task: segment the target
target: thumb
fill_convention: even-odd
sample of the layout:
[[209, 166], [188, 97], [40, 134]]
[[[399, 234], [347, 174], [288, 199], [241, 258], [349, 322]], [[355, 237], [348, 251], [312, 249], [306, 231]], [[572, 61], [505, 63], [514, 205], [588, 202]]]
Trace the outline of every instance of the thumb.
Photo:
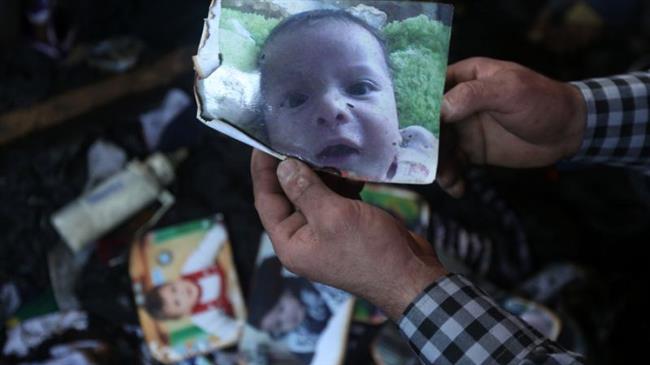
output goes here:
[[498, 95], [497, 88], [495, 84], [487, 82], [486, 80], [470, 80], [472, 81], [463, 82], [455, 86], [444, 95], [444, 99], [441, 108], [441, 116], [444, 122], [451, 123], [463, 120], [476, 113], [486, 110], [491, 109]]
[[315, 172], [306, 165], [294, 159], [288, 159], [279, 164], [277, 173], [280, 184], [287, 197], [298, 210], [304, 215], [308, 222], [315, 222], [320, 221], [319, 217], [321, 213], [326, 210], [325, 207], [335, 204], [340, 204], [341, 197], [328, 188]]

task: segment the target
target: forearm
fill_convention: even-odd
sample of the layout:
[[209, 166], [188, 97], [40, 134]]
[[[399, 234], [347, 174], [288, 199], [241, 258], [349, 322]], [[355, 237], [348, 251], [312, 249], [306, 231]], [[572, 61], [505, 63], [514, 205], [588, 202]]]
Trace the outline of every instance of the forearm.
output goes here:
[[568, 352], [546, 338], [517, 318], [501, 309], [493, 300], [460, 275], [448, 275], [438, 280], [424, 291], [404, 312], [404, 316], [398, 322], [400, 329], [424, 364], [453, 364], [457, 363], [476, 364], [488, 363], [507, 364], [580, 364], [584, 362], [580, 355]]

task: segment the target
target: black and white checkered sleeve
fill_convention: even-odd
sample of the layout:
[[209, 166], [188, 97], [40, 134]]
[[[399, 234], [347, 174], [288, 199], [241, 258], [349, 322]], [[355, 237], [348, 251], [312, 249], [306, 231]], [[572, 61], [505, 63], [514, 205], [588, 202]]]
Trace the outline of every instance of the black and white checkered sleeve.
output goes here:
[[571, 160], [579, 162], [600, 163], [637, 169], [650, 175], [650, 120], [649, 116], [650, 94], [650, 72], [636, 72], [628, 74], [604, 78], [598, 78], [571, 83], [581, 91], [587, 106], [587, 121], [584, 138], [580, 150]]
[[549, 365], [564, 364], [583, 364], [582, 356], [564, 350], [516, 317], [502, 310], [493, 300], [463, 277], [459, 275], [452, 274], [437, 281], [429, 287], [409, 305], [398, 325], [411, 346], [424, 364], [545, 364]]

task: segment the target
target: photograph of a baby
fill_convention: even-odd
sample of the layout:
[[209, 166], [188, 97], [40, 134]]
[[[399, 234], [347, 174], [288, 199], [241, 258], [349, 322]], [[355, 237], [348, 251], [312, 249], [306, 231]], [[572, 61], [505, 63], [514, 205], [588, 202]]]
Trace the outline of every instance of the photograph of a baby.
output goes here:
[[299, 277], [286, 270], [274, 253], [270, 240], [267, 235], [263, 235], [248, 303], [248, 319], [239, 347], [239, 351], [243, 358], [243, 363], [251, 365], [280, 363], [287, 364], [338, 364], [343, 360], [349, 323], [351, 319], [353, 299], [350, 295], [340, 290]]
[[318, 291], [307, 280], [296, 277], [281, 277], [282, 266], [277, 257], [271, 257], [266, 259], [258, 269], [258, 277], [267, 279], [255, 288], [251, 300], [252, 305], [249, 315], [249, 324], [270, 335], [273, 340], [283, 342], [292, 353], [304, 364], [309, 364], [314, 355], [319, 337], [324, 330], [332, 313]]
[[219, 336], [225, 339], [236, 338], [242, 326], [235, 318], [234, 310], [227, 296], [228, 290], [226, 276], [219, 264], [215, 262], [215, 258], [225, 241], [226, 233], [222, 226], [216, 226], [209, 231], [196, 249], [183, 264], [180, 278], [153, 287], [145, 293], [144, 308], [152, 317], [158, 320], [168, 320], [179, 319], [184, 317], [191, 318], [192, 323], [207, 333]]
[[[450, 32], [451, 10], [440, 4], [381, 2], [344, 2], [348, 7], [329, 1], [313, 1], [310, 10], [285, 8], [287, 15], [283, 18], [248, 13], [224, 8], [220, 25], [224, 37], [240, 37], [252, 40], [256, 55], [242, 63], [243, 57], [221, 40], [223, 62], [212, 74], [197, 82], [200, 119], [217, 130], [228, 133], [217, 121], [227, 122], [258, 143], [233, 136], [281, 158], [286, 156], [301, 159], [315, 167], [335, 172], [345, 177], [369, 181], [430, 184], [435, 178], [438, 150], [439, 113]], [[243, 106], [240, 114], [234, 113], [224, 106], [233, 104], [224, 90], [238, 97]], [[232, 85], [237, 85], [242, 89], [235, 93]], [[256, 92], [250, 92], [249, 87], [257, 87]], [[254, 70], [245, 69], [254, 64]]]
[[360, 177], [372, 180], [393, 180], [398, 171], [414, 179], [426, 180], [432, 173], [431, 166], [437, 152], [436, 139], [432, 133], [420, 126], [410, 126], [400, 131], [397, 110], [386, 45], [378, 31], [360, 19], [343, 10], [316, 10], [298, 14], [286, 19], [272, 31], [262, 50], [260, 61], [263, 116], [272, 148], [285, 154], [299, 157], [317, 166], [355, 172]]
[[237, 343], [245, 327], [246, 310], [234, 262], [228, 233], [221, 213], [206, 218], [188, 221], [148, 231], [132, 245], [129, 260], [129, 273], [141, 328], [148, 348], [154, 358], [163, 363], [173, 363], [232, 346]]

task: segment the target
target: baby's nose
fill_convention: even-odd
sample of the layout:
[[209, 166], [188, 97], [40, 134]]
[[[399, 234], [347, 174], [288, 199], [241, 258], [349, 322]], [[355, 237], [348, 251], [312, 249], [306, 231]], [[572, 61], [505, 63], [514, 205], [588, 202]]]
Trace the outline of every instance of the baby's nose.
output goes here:
[[317, 119], [317, 124], [325, 126], [323, 125], [335, 124], [337, 125], [342, 123], [345, 122], [345, 116], [341, 113], [336, 113], [334, 117], [324, 117], [322, 116]]
[[319, 126], [335, 126], [346, 123], [350, 120], [349, 107], [343, 97], [335, 93], [331, 92], [323, 96], [319, 108], [316, 121]]

